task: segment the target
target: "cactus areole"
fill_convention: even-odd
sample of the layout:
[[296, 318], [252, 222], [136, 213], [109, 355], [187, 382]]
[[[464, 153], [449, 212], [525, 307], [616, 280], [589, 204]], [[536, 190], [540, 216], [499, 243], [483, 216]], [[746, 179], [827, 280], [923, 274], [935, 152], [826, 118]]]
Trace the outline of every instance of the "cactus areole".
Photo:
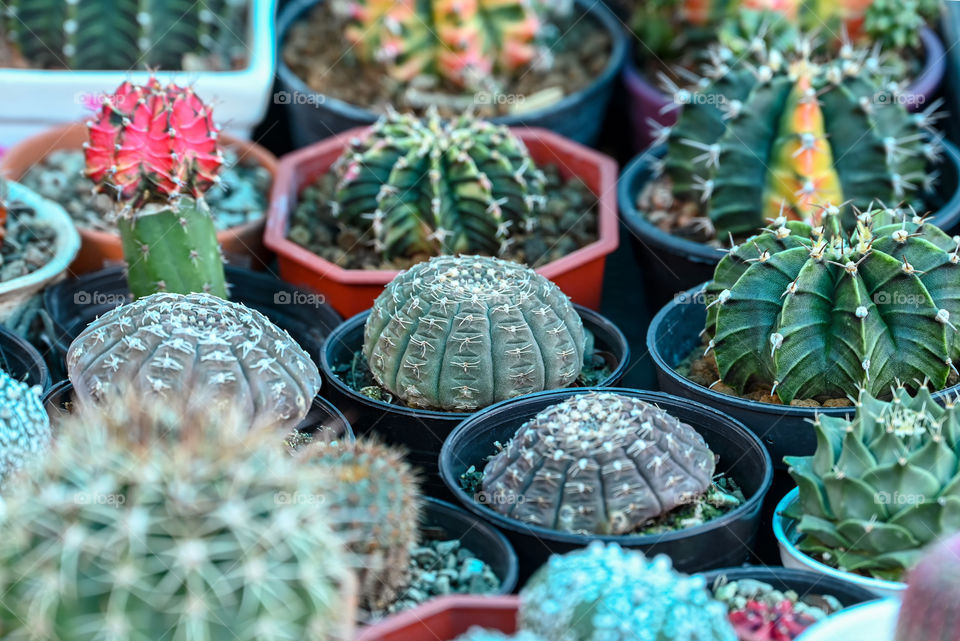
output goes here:
[[223, 265], [213, 220], [203, 198], [204, 192], [219, 180], [217, 175], [222, 163], [212, 112], [189, 87], [163, 86], [154, 77], [146, 85], [137, 86], [125, 81], [112, 95], [105, 98], [100, 109], [88, 123], [89, 141], [84, 145], [87, 173], [97, 190], [117, 198], [120, 229], [131, 291], [137, 297], [159, 292], [187, 293], [204, 292], [226, 298], [226, 289]]

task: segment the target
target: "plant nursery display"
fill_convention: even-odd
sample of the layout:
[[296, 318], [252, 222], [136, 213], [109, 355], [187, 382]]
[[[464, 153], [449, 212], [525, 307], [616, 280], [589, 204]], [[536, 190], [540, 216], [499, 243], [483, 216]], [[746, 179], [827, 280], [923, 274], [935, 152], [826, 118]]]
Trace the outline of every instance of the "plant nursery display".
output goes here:
[[46, 452], [51, 442], [51, 431], [49, 418], [40, 401], [40, 388], [15, 379], [6, 371], [0, 368], [0, 486], [6, 485], [9, 479]]

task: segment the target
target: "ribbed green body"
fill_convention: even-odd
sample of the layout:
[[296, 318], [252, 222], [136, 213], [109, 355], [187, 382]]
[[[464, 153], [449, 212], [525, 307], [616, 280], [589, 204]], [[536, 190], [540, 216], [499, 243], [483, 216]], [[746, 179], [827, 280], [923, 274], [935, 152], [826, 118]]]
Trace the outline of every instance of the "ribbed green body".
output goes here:
[[41, 391], [39, 387], [33, 387], [12, 377], [5, 371], [0, 368], [0, 488], [20, 470], [45, 454], [50, 444], [52, 435], [48, 415], [40, 399]]

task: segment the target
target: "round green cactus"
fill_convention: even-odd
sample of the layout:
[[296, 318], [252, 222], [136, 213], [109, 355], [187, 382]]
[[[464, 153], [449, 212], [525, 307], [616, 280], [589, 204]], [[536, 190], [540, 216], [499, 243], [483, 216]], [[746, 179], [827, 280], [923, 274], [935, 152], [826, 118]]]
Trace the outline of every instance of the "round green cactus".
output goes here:
[[728, 620], [726, 607], [712, 598], [702, 577], [689, 577], [673, 571], [669, 557], [661, 555], [649, 561], [641, 552], [620, 549], [619, 545], [594, 542], [586, 549], [551, 558], [546, 565], [536, 572], [520, 593], [519, 626], [549, 641], [738, 641]]
[[508, 128], [466, 116], [443, 122], [433, 109], [424, 120], [408, 114], [400, 115], [393, 111], [379, 120], [365, 136], [354, 139], [335, 165], [338, 187], [335, 212], [342, 220], [356, 226], [369, 227], [375, 247], [386, 258], [471, 252], [499, 255], [510, 246], [512, 233], [532, 226], [544, 201], [545, 177], [532, 160], [523, 143]]
[[809, 554], [820, 555], [841, 569], [891, 580], [902, 580], [903, 571], [915, 565], [927, 544], [960, 530], [960, 415], [953, 401], [941, 408], [924, 388], [913, 397], [901, 386], [887, 403], [864, 392], [859, 396], [855, 418], [851, 421], [836, 417], [819, 416], [814, 423], [818, 444], [814, 456], [784, 458], [799, 488], [799, 500], [786, 515], [799, 519], [798, 529], [803, 535], [799, 547]]
[[546, 409], [520, 427], [508, 445], [488, 462], [483, 473], [482, 490], [490, 508], [526, 523], [571, 532], [625, 535], [655, 518], [703, 494], [710, 487], [716, 460], [701, 436], [693, 428], [655, 406], [635, 398], [609, 393], [591, 393], [572, 397]]
[[40, 399], [40, 388], [30, 386], [13, 378], [0, 368], [0, 485], [4, 484], [23, 467], [40, 457], [48, 449], [51, 439], [51, 432], [49, 419]]
[[584, 363], [585, 337], [581, 319], [567, 297], [553, 283], [525, 266], [493, 258], [477, 256], [436, 257], [399, 274], [376, 300], [365, 326], [363, 351], [376, 382], [411, 406], [454, 411], [473, 411], [499, 401], [534, 392], [568, 386], [577, 380]]
[[718, 264], [713, 281], [705, 288], [709, 303], [706, 329], [722, 381], [741, 393], [753, 382], [770, 385], [784, 403], [797, 399], [856, 397], [861, 387], [876, 396], [885, 394], [898, 380], [914, 386], [927, 379], [934, 389], [942, 389], [960, 354], [960, 340], [954, 324], [960, 316], [960, 292], [955, 284], [960, 276], [960, 244], [920, 217], [889, 210], [868, 210], [860, 214], [855, 233], [848, 236], [837, 232], [837, 209], [828, 207], [821, 227], [779, 219], [762, 233], [736, 247]]

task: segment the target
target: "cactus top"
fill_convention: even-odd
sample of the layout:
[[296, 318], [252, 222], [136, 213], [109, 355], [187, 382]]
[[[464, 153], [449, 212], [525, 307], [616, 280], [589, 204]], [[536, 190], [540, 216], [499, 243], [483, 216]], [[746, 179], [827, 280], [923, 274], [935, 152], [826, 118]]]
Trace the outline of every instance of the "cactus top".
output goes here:
[[118, 382], [130, 382], [144, 393], [154, 393], [176, 402], [184, 402], [185, 397], [212, 397], [214, 401], [238, 408], [248, 416], [252, 428], [273, 426], [290, 431], [305, 416], [321, 382], [318, 369], [304, 350], [259, 312], [211, 295], [198, 293], [186, 295], [162, 293], [147, 296], [112, 310], [91, 323], [72, 343], [67, 354], [68, 373], [81, 403], [100, 399]]
[[48, 415], [40, 400], [40, 389], [15, 379], [0, 368], [0, 485], [49, 447], [51, 436], [51, 430]]
[[581, 319], [567, 297], [553, 283], [525, 266], [489, 257], [471, 256], [443, 256], [419, 264], [397, 276], [376, 300], [365, 325], [364, 352], [376, 382], [412, 406], [455, 411], [472, 411], [504, 399], [543, 390], [566, 387], [576, 381], [584, 363], [585, 337]]
[[632, 397], [609, 393], [591, 393], [574, 396], [541, 412], [518, 430], [508, 445], [487, 463], [481, 484], [491, 508], [526, 523], [571, 532], [625, 535], [660, 515], [688, 502], [709, 488], [715, 468], [715, 457], [697, 431], [654, 405]]

